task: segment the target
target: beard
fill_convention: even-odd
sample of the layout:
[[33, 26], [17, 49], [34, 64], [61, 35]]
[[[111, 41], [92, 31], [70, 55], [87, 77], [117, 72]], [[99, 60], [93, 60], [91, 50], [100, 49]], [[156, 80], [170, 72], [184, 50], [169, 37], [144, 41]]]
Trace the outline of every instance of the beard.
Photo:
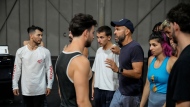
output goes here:
[[93, 42], [89, 39], [88, 39], [85, 44], [85, 47], [90, 47], [91, 46], [91, 42]]
[[41, 44], [41, 40], [40, 42], [34, 40], [33, 42], [38, 46]]
[[122, 44], [122, 42], [125, 40], [126, 36], [127, 35], [122, 35], [120, 36], [119, 36], [117, 40], [116, 41], [116, 42], [119, 46], [120, 47], [124, 46]]
[[174, 29], [173, 28], [172, 34], [172, 38], [174, 43], [177, 44], [178, 43], [175, 33]]

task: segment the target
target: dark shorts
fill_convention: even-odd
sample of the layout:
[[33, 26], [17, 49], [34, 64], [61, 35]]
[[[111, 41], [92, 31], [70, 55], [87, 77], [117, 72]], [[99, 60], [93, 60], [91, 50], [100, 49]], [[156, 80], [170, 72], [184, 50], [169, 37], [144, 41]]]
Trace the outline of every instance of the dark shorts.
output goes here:
[[96, 88], [94, 90], [94, 97], [95, 107], [109, 107], [112, 99], [115, 92], [116, 91], [103, 90]]

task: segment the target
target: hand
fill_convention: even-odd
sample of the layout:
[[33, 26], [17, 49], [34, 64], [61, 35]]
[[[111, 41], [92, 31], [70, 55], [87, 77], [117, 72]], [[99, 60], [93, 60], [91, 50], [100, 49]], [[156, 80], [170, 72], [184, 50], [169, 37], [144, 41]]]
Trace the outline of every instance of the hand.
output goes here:
[[166, 103], [164, 103], [163, 107], [166, 107]]
[[94, 88], [92, 88], [92, 93], [91, 100], [94, 100]]
[[115, 62], [111, 59], [109, 59], [107, 58], [105, 62], [105, 64], [108, 64], [110, 66], [105, 66], [112, 69], [112, 71], [117, 73], [118, 72], [118, 68]]
[[15, 96], [19, 96], [19, 89], [15, 89], [14, 88], [13, 93]]
[[46, 96], [48, 96], [50, 94], [51, 90], [52, 89], [48, 88], [46, 90]]
[[120, 53], [120, 49], [117, 45], [113, 45], [110, 50], [115, 54], [119, 55]]

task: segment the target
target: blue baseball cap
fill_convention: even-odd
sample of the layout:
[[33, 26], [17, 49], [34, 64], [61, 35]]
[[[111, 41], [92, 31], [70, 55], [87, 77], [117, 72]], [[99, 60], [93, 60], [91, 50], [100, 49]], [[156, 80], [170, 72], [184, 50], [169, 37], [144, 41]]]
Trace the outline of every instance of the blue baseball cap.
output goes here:
[[124, 26], [128, 28], [131, 32], [132, 34], [134, 31], [133, 23], [128, 19], [122, 19], [118, 21], [111, 21], [111, 26], [115, 27], [116, 26]]

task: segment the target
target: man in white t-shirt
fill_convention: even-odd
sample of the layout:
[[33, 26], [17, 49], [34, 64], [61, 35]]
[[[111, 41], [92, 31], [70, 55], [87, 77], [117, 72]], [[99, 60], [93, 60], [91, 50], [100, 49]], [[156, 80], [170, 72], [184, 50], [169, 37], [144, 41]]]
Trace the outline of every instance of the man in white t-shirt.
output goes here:
[[97, 40], [101, 47], [97, 50], [92, 70], [94, 73], [92, 85], [92, 100], [95, 100], [95, 107], [109, 107], [111, 101], [114, 93], [117, 88], [118, 88], [118, 74], [112, 71], [112, 69], [106, 66], [110, 66], [104, 63], [107, 58], [112, 59], [118, 66], [118, 55], [114, 54], [110, 49], [115, 45], [111, 42], [112, 31], [110, 27], [106, 26], [102, 26], [98, 28], [97, 33]]
[[[16, 53], [14, 66], [13, 77], [13, 91], [14, 95], [18, 96], [19, 95], [19, 91], [18, 82], [21, 75], [21, 86], [24, 104], [25, 107], [44, 107], [44, 101], [45, 95], [49, 95], [51, 90], [54, 78], [53, 69], [51, 61], [51, 56], [49, 50], [39, 45], [41, 43], [42, 39], [42, 35], [43, 29], [39, 27], [33, 25], [26, 30], [28, 31], [30, 38], [30, 40], [27, 45], [24, 46], [18, 49]], [[47, 83], [46, 80], [46, 74], [47, 76]]]

